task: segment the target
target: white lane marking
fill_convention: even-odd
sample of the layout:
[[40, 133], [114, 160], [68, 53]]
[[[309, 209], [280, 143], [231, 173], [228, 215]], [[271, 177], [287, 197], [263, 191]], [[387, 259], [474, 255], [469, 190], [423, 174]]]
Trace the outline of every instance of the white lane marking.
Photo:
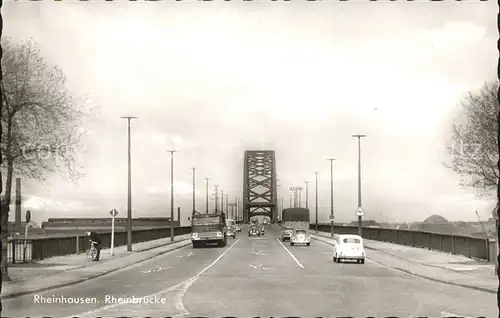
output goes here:
[[441, 312], [441, 317], [455, 317], [459, 318], [457, 317], [464, 318], [472, 318], [474, 317], [463, 316], [465, 315], [460, 315], [452, 313], [446, 312]]
[[[175, 307], [180, 310], [183, 311], [182, 316], [188, 315], [189, 313], [185, 308], [183, 303], [183, 299], [186, 292], [189, 287], [205, 272], [212, 267], [230, 251], [239, 241], [239, 239], [236, 241], [213, 262], [203, 269], [196, 275], [178, 284], [165, 289], [158, 292], [150, 295], [144, 296], [141, 298], [153, 298], [177, 289], [180, 287], [182, 287], [181, 291], [176, 295], [175, 300]], [[83, 316], [94, 317], [97, 313], [114, 308], [115, 307], [122, 306], [125, 304], [117, 303], [107, 305], [96, 309], [78, 314], [65, 317], [64, 318], [82, 317]]]
[[250, 264], [252, 265], [248, 265], [251, 267], [255, 269], [259, 269], [262, 268], [263, 265], [262, 264], [256, 265]]
[[268, 255], [266, 253], [260, 252], [252, 252], [252, 254], [260, 256]]
[[141, 273], [150, 273], [159, 272], [163, 270], [171, 268], [171, 266], [168, 266], [164, 267], [160, 267], [153, 269], [152, 269], [145, 271], [141, 271]]
[[304, 267], [290, 251], [284, 246], [278, 238], [275, 239], [279, 242], [279, 243], [289, 254], [301, 268], [305, 268]]

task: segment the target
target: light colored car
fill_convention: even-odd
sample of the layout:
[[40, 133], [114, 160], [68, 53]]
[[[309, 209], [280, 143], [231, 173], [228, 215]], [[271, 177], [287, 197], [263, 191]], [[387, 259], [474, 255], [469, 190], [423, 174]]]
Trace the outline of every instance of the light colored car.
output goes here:
[[333, 261], [339, 263], [343, 260], [355, 260], [359, 263], [364, 264], [366, 255], [364, 249], [363, 240], [361, 236], [355, 235], [339, 235], [335, 240], [334, 244], [333, 253]]
[[237, 224], [236, 227], [236, 232], [241, 232], [242, 230], [241, 226]]
[[232, 225], [228, 227], [227, 228], [226, 236], [228, 237], [232, 237], [234, 240], [236, 237], [236, 226], [234, 225]]
[[282, 241], [290, 240], [291, 237], [293, 232], [293, 228], [291, 227], [284, 227], [282, 230], [281, 235]]
[[297, 229], [292, 235], [290, 241], [291, 246], [293, 246], [297, 244], [300, 244], [310, 246], [310, 236], [307, 231], [308, 230], [302, 229]]

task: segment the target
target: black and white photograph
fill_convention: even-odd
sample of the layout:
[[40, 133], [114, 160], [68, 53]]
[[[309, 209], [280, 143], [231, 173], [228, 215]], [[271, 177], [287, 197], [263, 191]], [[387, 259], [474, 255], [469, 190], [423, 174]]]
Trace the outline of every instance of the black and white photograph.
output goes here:
[[56, 1], [0, 0], [0, 161], [1, 317], [402, 317], [407, 318], [500, 317], [499, 219], [500, 193], [499, 4], [493, 1], [394, 1], [274, 0]]

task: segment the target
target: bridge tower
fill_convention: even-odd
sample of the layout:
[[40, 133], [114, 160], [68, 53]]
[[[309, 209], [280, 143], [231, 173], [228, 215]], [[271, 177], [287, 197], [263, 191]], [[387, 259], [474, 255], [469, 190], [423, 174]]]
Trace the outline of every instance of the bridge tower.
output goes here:
[[277, 207], [277, 186], [275, 152], [274, 150], [254, 150], [252, 151], [245, 151], [244, 162], [243, 195], [243, 222], [248, 223], [251, 217], [260, 215], [269, 216], [274, 223], [278, 214]]

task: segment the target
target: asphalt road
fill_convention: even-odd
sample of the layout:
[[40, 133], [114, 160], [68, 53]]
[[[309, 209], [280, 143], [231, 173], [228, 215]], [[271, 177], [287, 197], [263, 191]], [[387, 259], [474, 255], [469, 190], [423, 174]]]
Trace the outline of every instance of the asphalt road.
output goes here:
[[[230, 239], [227, 248], [194, 249], [187, 247], [124, 270], [80, 284], [36, 295], [31, 295], [4, 301], [4, 315], [13, 317], [38, 316], [64, 317], [69, 316], [87, 317], [146, 316], [207, 316], [211, 317], [234, 316], [240, 317], [259, 316], [317, 316], [330, 317], [334, 316], [375, 317], [393, 316], [406, 317], [441, 317], [443, 312], [472, 317], [497, 317], [495, 297], [490, 294], [430, 281], [381, 266], [370, 260], [363, 264], [338, 264], [332, 262], [332, 246], [313, 240], [311, 246], [291, 246], [276, 239], [279, 231], [269, 227], [264, 238], [247, 238], [245, 230], [234, 240]], [[48, 304], [34, 303], [37, 296], [50, 297], [54, 295], [72, 299], [79, 297], [95, 298], [99, 303], [83, 304]], [[128, 304], [106, 303], [106, 296], [127, 297], [133, 296], [157, 302], [152, 304]], [[377, 251], [367, 251], [375, 259]]]

